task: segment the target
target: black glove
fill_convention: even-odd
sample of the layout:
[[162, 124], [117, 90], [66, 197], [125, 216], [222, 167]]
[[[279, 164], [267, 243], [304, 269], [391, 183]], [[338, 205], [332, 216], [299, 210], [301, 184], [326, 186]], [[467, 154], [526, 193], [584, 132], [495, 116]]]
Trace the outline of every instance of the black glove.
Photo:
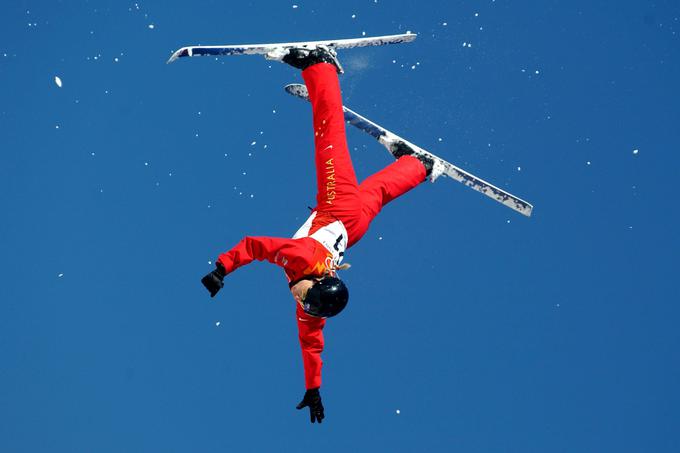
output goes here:
[[211, 297], [214, 297], [220, 289], [224, 286], [223, 282], [226, 272], [223, 266], [219, 263], [216, 264], [216, 269], [211, 272], [205, 276], [201, 279], [201, 283], [207, 288], [210, 293]]
[[299, 410], [305, 407], [309, 407], [310, 413], [310, 420], [312, 424], [317, 420], [320, 424], [324, 418], [324, 409], [321, 401], [321, 397], [319, 392], [319, 388], [307, 390], [302, 401], [295, 408]]

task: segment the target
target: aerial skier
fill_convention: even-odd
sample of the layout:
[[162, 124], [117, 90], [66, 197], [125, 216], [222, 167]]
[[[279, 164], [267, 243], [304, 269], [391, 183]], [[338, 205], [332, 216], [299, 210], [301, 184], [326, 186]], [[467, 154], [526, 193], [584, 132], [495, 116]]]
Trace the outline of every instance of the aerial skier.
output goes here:
[[213, 298], [222, 287], [224, 277], [254, 260], [265, 260], [283, 267], [293, 297], [296, 302], [296, 315], [303, 361], [306, 393], [296, 409], [309, 408], [311, 422], [322, 422], [325, 413], [320, 394], [322, 361], [321, 356], [324, 345], [323, 330], [327, 318], [335, 316], [345, 308], [349, 298], [349, 291], [337, 272], [350, 266], [341, 263], [346, 249], [357, 243], [366, 232], [371, 222], [386, 204], [412, 189], [427, 179], [435, 180], [438, 175], [437, 165], [429, 156], [414, 152], [411, 148], [395, 143], [391, 150], [397, 161], [369, 177], [359, 184], [355, 175], [346, 140], [342, 102], [338, 75], [342, 70], [334, 49], [323, 46], [313, 48], [292, 48], [281, 58], [283, 62], [301, 70], [312, 106], [317, 184], [317, 204], [310, 216], [292, 238], [260, 237], [246, 237], [230, 250], [220, 255], [216, 261], [216, 268], [201, 280]]

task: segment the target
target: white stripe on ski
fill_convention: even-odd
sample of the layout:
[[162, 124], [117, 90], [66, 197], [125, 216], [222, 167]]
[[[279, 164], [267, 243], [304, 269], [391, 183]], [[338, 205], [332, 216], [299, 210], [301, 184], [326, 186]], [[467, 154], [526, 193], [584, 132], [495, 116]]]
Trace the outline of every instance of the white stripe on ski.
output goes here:
[[[391, 152], [390, 146], [397, 141], [402, 141], [415, 152], [428, 156], [441, 162], [445, 169], [443, 174], [457, 181], [528, 217], [532, 214], [533, 207], [531, 204], [452, 164], [406, 140], [362, 116], [343, 105], [345, 120], [354, 126], [362, 130], [375, 138]], [[306, 86], [299, 84], [291, 84], [284, 87], [288, 93], [305, 100], [309, 100]]]
[[225, 45], [219, 46], [189, 46], [183, 47], [174, 52], [166, 63], [171, 63], [181, 57], [238, 55], [267, 54], [280, 48], [305, 47], [312, 48], [323, 45], [337, 49], [404, 43], [413, 41], [417, 36], [417, 34], [411, 33], [371, 37], [303, 42], [257, 44]]

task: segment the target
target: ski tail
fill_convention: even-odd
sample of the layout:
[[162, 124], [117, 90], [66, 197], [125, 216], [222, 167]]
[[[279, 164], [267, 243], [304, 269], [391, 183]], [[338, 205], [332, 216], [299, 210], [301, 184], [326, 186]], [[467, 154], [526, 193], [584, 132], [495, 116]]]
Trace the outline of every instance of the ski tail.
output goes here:
[[[347, 122], [375, 138], [391, 152], [392, 145], [397, 142], [401, 142], [408, 147], [415, 153], [427, 156], [441, 163], [444, 168], [443, 174], [485, 195], [527, 217], [531, 216], [533, 208], [532, 204], [480, 178], [448, 162], [391, 132], [348, 108], [343, 105], [344, 117]], [[303, 84], [291, 84], [284, 87], [288, 93], [302, 99], [309, 100], [307, 89]]]

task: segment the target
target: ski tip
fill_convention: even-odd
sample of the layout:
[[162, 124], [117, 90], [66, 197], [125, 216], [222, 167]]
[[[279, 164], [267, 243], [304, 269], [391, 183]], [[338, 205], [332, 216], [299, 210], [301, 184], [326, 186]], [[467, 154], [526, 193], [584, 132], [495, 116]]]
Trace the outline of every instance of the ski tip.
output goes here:
[[301, 84], [289, 84], [284, 87], [286, 92], [292, 95], [302, 99], [309, 100], [308, 93], [306, 86]]
[[191, 47], [182, 47], [173, 53], [169, 59], [167, 60], [166, 64], [169, 64], [175, 61], [179, 58], [182, 57], [191, 56]]

